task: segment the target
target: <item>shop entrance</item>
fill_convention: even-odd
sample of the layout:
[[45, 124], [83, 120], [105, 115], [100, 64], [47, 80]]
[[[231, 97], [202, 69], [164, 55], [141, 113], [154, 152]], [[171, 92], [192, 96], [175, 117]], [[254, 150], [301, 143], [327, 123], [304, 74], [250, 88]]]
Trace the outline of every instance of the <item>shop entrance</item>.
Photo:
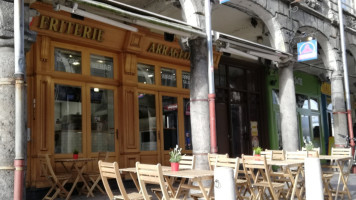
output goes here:
[[233, 60], [229, 58], [221, 59], [219, 69], [215, 72], [216, 100], [216, 112], [217, 136], [219, 151], [219, 153], [229, 153], [229, 155], [234, 157], [239, 156], [242, 154], [251, 154], [254, 146], [263, 146], [260, 142], [262, 137], [265, 137], [260, 132], [262, 125], [260, 117], [262, 112], [261, 97], [261, 66], [251, 63], [246, 63], [242, 61]]
[[94, 84], [87, 84], [78, 82], [58, 81], [54, 81], [53, 85], [54, 109], [54, 114], [53, 112], [55, 128], [54, 132], [55, 150], [54, 148], [55, 154], [72, 154], [76, 149], [84, 157], [91, 157], [95, 156], [97, 152], [112, 152], [113, 155], [118, 144], [117, 136], [118, 138], [117, 114], [116, 110], [117, 102], [117, 87]]
[[[156, 155], [158, 162], [169, 166], [169, 157], [168, 152], [178, 144], [183, 150], [187, 150], [191, 149], [190, 126], [189, 100], [188, 96], [169, 93], [146, 91], [138, 91], [139, 117], [139, 125], [140, 145], [141, 155], [143, 156]], [[184, 137], [180, 137], [184, 133]]]

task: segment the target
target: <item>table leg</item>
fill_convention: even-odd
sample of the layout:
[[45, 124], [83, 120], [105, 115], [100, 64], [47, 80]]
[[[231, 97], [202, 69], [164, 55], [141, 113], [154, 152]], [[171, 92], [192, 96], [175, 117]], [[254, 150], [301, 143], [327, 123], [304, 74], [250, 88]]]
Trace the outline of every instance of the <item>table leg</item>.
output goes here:
[[346, 161], [340, 161], [342, 160], [338, 161], [337, 160], [337, 164], [340, 172], [338, 184], [337, 188], [336, 199], [338, 195], [339, 183], [341, 178], [341, 182], [342, 181], [344, 186], [343, 187], [343, 191], [342, 191], [343, 193], [346, 192], [348, 196], [349, 199], [351, 200], [351, 195], [349, 189], [347, 185], [347, 181], [345, 180], [345, 176], [343, 171], [343, 167], [345, 163], [344, 162]]
[[84, 186], [88, 191], [88, 195], [94, 197], [94, 196], [91, 190], [90, 189], [90, 188], [85, 179], [83, 176], [83, 173], [87, 164], [87, 162], [84, 162], [81, 168], [80, 168], [75, 164], [74, 166], [77, 171], [78, 171], [78, 175], [80, 179], [82, 179]]
[[138, 181], [137, 183], [137, 178], [135, 174], [137, 173], [132, 173], [130, 172], [129, 174], [137, 189], [140, 194], [142, 192], [140, 188]]
[[[297, 198], [300, 200], [301, 200], [301, 194], [297, 194], [299, 193], [296, 194], [297, 186], [298, 182], [300, 172], [301, 174], [302, 167], [300, 166], [298, 166], [296, 177], [294, 178], [290, 170], [291, 169], [288, 169], [290, 174], [291, 181], [293, 185], [292, 193], [291, 196], [291, 200], [293, 200], [295, 195], [297, 195]], [[301, 189], [302, 191], [302, 188]]]
[[[209, 198], [208, 194], [207, 194], [205, 189], [201, 181], [199, 180], [197, 181], [195, 182], [197, 182], [202, 193], [204, 197], [204, 199], [208, 200]], [[210, 192], [209, 190], [209, 194], [210, 196]]]

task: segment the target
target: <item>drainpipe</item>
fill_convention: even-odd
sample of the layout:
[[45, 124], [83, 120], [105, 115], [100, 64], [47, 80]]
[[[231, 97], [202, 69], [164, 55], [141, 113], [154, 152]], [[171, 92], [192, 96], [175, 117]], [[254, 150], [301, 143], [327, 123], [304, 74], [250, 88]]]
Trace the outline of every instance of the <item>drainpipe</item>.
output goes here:
[[205, 25], [207, 38], [208, 52], [208, 74], [209, 90], [208, 99], [209, 103], [210, 125], [210, 131], [211, 149], [211, 153], [217, 153], [218, 149], [217, 150], [216, 129], [215, 108], [215, 95], [214, 74], [213, 53], [212, 44], [211, 23], [211, 13], [210, 0], [205, 0]]
[[[350, 140], [350, 144], [352, 147], [353, 150], [355, 145], [355, 144], [353, 140], [354, 136], [352, 122], [351, 108], [350, 99], [349, 85], [348, 74], [348, 70], [346, 56], [345, 40], [344, 27], [343, 16], [341, 0], [338, 0], [338, 8], [340, 32], [341, 47], [342, 55], [342, 59], [344, 74], [344, 84], [347, 108], [348, 127], [349, 131]], [[354, 151], [352, 151], [352, 152], [354, 156]]]
[[25, 83], [24, 79], [25, 75], [25, 67], [24, 44], [24, 0], [14, 0], [14, 42], [15, 64], [15, 75], [14, 73], [15, 81], [15, 156], [14, 165], [15, 169], [14, 178], [14, 200], [22, 200], [23, 198], [24, 179], [25, 161], [25, 125], [24, 121], [25, 95]]

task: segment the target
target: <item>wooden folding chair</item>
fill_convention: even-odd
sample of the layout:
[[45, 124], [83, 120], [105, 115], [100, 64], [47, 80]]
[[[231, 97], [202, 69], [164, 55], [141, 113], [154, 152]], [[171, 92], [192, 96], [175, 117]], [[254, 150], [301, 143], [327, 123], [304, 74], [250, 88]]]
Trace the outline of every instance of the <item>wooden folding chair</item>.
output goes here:
[[283, 150], [271, 150], [267, 149], [264, 151], [271, 151], [272, 153], [272, 160], [285, 160], [285, 151]]
[[[280, 196], [284, 186], [284, 184], [282, 183], [271, 182], [270, 171], [265, 156], [261, 156], [257, 161], [255, 156], [250, 156], [242, 155], [243, 167], [245, 174], [248, 186], [251, 191], [251, 199], [260, 199], [267, 196], [266, 189], [268, 189], [270, 197], [275, 200], [278, 200]], [[254, 189], [258, 190], [257, 194], [255, 193]]]
[[[336, 193], [336, 192], [332, 187], [330, 183], [331, 180], [334, 175], [338, 173], [338, 170], [336, 166], [334, 165], [337, 165], [335, 160], [331, 160], [330, 165], [330, 167], [329, 168], [333, 171], [328, 170], [324, 171], [322, 177], [323, 182], [324, 186], [325, 193], [331, 198], [332, 196], [332, 192]], [[332, 147], [331, 150], [331, 156], [352, 156], [352, 149], [350, 148], [336, 148]], [[350, 173], [350, 172], [352, 165], [352, 161], [350, 160], [347, 164], [346, 168], [343, 172], [346, 181], [347, 183]], [[341, 197], [343, 200], [344, 193], [340, 192]], [[340, 182], [340, 178], [342, 178], [340, 176], [338, 182]], [[323, 166], [323, 168], [328, 168], [325, 166]]]
[[[179, 160], [179, 170], [190, 169], [194, 169], [195, 165], [195, 156], [183, 155], [181, 158], [180, 162]], [[152, 188], [151, 191], [156, 195], [158, 199], [161, 199], [162, 197], [161, 192], [162, 192], [160, 188]], [[179, 188], [183, 191], [179, 191], [180, 194], [184, 194], [189, 192], [190, 191], [184, 188]], [[170, 181], [173, 182], [176, 180], [172, 178]], [[186, 180], [182, 179], [181, 182], [183, 181], [184, 182]], [[174, 190], [176, 189], [174, 188], [173, 188]], [[169, 190], [168, 192], [170, 192]]]
[[54, 199], [58, 197], [65, 198], [67, 197], [69, 193], [64, 187], [68, 181], [69, 181], [72, 176], [72, 174], [64, 173], [55, 173], [52, 167], [51, 161], [49, 155], [47, 155], [49, 154], [39, 155], [40, 161], [41, 170], [49, 181], [51, 185], [51, 187], [43, 199], [43, 200], [48, 199]]
[[[88, 198], [90, 194], [93, 194], [94, 189], [98, 189], [101, 193], [105, 194], [104, 190], [100, 187], [99, 183], [101, 179], [99, 168], [98, 170], [92, 171], [87, 171], [83, 173], [83, 176], [89, 181], [87, 181], [90, 186], [90, 188], [87, 194], [87, 196]], [[100, 161], [98, 160], [107, 161], [108, 157], [108, 152], [98, 152], [98, 156], [96, 162]], [[85, 187], [83, 186], [81, 190], [81, 193]]]
[[[121, 176], [119, 170], [119, 166], [117, 162], [112, 162], [114, 163], [108, 162], [104, 162], [100, 160], [99, 159], [98, 164], [100, 173], [103, 184], [107, 194], [110, 200], [120, 199], [127, 200], [137, 200], [144, 199], [143, 195], [137, 192], [127, 193], [122, 181]], [[117, 184], [120, 191], [121, 195], [114, 195], [108, 182], [108, 178], [112, 178], [116, 179]]]
[[216, 161], [217, 156], [224, 157], [228, 158], [229, 157], [228, 154], [214, 154], [208, 153], [208, 157], [209, 167], [210, 170], [214, 170], [214, 168]]
[[136, 162], [136, 169], [139, 183], [141, 190], [142, 193], [145, 200], [150, 200], [151, 198], [147, 191], [146, 186], [146, 184], [153, 184], [160, 185], [160, 188], [163, 195], [163, 199], [167, 200], [174, 199], [168, 193], [167, 189], [168, 185], [165, 181], [163, 177], [162, 169], [161, 164], [154, 165], [148, 164], [141, 164], [138, 162]]

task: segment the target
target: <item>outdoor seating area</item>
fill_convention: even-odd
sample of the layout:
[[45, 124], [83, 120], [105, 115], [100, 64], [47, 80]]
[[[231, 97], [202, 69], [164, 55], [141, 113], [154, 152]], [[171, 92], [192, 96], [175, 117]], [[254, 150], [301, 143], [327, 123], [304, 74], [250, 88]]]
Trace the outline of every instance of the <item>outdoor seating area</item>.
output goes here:
[[[171, 166], [163, 166], [159, 164], [148, 164], [137, 162], [136, 167], [126, 168], [120, 168], [118, 162], [108, 162], [106, 154], [98, 154], [98, 160], [93, 158], [61, 159], [52, 160], [50, 155], [41, 155], [44, 173], [51, 184], [51, 188], [43, 199], [53, 199], [58, 198], [71, 199], [74, 190], [77, 190], [79, 195], [83, 195], [87, 197], [93, 197], [97, 194], [105, 194], [105, 199], [178, 199], [214, 199], [214, 169], [222, 167], [233, 169], [233, 177], [236, 199], [306, 199], [304, 160], [309, 157], [317, 157], [321, 160], [326, 160], [322, 166], [322, 173], [323, 194], [325, 199], [352, 199], [348, 185], [350, 175], [352, 155], [350, 150], [345, 148], [332, 148], [331, 155], [319, 155], [317, 150], [308, 151], [286, 152], [282, 150], [266, 150], [250, 155], [242, 155], [241, 157], [231, 158], [226, 154], [208, 154], [210, 169], [206, 170], [195, 169], [196, 156], [181, 156], [179, 170], [175, 171]], [[123, 178], [125, 173], [129, 174], [135, 186], [135, 191], [131, 188], [125, 188]], [[88, 162], [98, 162], [98, 171], [96, 177], [94, 172], [85, 171]], [[53, 163], [61, 164], [66, 169], [66, 173], [56, 173], [52, 167]], [[119, 191], [114, 194], [113, 183], [115, 183]], [[337, 184], [331, 184], [332, 178], [337, 179]], [[71, 183], [70, 190], [66, 189], [68, 183]], [[110, 184], [109, 178], [115, 180]]]

